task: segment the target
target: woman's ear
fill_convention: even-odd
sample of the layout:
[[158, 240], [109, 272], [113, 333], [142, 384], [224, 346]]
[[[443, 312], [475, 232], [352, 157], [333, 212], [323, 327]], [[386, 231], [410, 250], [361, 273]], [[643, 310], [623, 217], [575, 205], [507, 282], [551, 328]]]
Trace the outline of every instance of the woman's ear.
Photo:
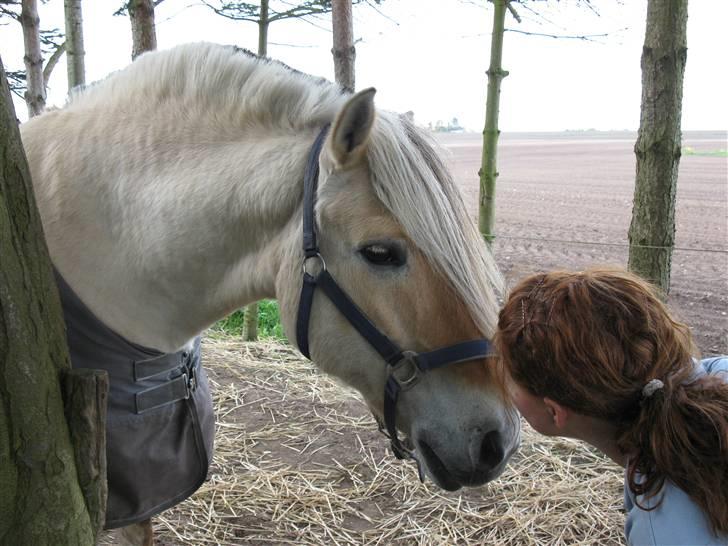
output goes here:
[[571, 416], [570, 410], [557, 402], [547, 397], [544, 397], [543, 401], [553, 421], [553, 424], [557, 430], [561, 431], [565, 429]]

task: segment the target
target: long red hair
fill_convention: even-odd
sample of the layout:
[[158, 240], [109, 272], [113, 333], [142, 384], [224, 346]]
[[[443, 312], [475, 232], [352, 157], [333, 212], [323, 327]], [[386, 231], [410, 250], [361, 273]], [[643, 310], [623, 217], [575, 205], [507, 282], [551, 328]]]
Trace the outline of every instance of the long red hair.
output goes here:
[[[619, 270], [590, 270], [582, 272], [556, 272], [534, 275], [523, 280], [512, 291], [500, 314], [495, 343], [505, 373], [536, 396], [550, 398], [578, 413], [607, 420], [618, 427], [618, 448], [628, 457], [628, 486], [635, 495], [655, 496], [667, 478], [688, 494], [706, 513], [716, 533], [728, 533], [728, 383], [715, 376], [697, 376], [694, 361], [696, 350], [688, 327], [675, 320], [650, 285], [635, 275]], [[648, 397], [643, 392], [644, 386], [655, 378], [664, 385]]]

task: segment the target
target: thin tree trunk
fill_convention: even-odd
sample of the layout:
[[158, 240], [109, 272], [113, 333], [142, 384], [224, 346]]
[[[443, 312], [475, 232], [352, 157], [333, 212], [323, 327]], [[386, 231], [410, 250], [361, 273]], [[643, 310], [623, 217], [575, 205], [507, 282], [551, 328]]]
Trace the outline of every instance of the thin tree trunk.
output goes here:
[[498, 126], [500, 94], [501, 80], [509, 74], [502, 68], [502, 53], [505, 15], [507, 7], [507, 0], [493, 0], [494, 12], [489, 68], [487, 72], [488, 80], [485, 126], [483, 132], [483, 143], [481, 169], [479, 170], [480, 186], [479, 209], [479, 229], [487, 243], [491, 244], [495, 237], [494, 231], [495, 215], [495, 197], [496, 181], [498, 176], [497, 167], [497, 152], [498, 140], [500, 132]]
[[269, 18], [269, 0], [261, 0], [259, 23], [258, 55], [262, 57], [267, 55], [267, 49]]
[[78, 480], [68, 427], [64, 415], [59, 376], [61, 371], [70, 367], [59, 300], [30, 181], [29, 169], [23, 151], [7, 81], [0, 60], [0, 544], [92, 545], [94, 541], [94, 533]]
[[85, 69], [84, 62], [85, 54], [83, 41], [82, 18], [82, 9], [81, 0], [64, 0], [66, 38], [67, 67], [68, 77], [68, 86], [69, 90], [85, 84]]
[[25, 52], [24, 59], [26, 70], [26, 87], [25, 98], [29, 117], [37, 116], [45, 109], [46, 94], [43, 76], [43, 64], [40, 41], [39, 20], [37, 8], [37, 0], [23, 0], [20, 19], [23, 32]]
[[155, 21], [154, 4], [153, 0], [130, 0], [128, 4], [129, 17], [131, 22], [133, 46], [132, 55], [132, 60], [144, 52], [156, 50], [157, 44], [155, 26]]
[[243, 339], [246, 341], [256, 341], [258, 338], [258, 321], [259, 307], [257, 302], [247, 305], [244, 311], [243, 330]]
[[355, 91], [355, 62], [356, 52], [354, 44], [353, 31], [352, 0], [332, 0], [333, 47], [332, 51], [334, 62], [335, 81], [351, 91]]
[[681, 116], [683, 79], [687, 55], [686, 29], [688, 0], [648, 0], [646, 31], [641, 63], [642, 69], [642, 102], [639, 134], [635, 145], [636, 163], [636, 178], [631, 225], [629, 231], [629, 268], [658, 286], [665, 295], [669, 293], [671, 262], [675, 231], [675, 201], [679, 162], [681, 153]]

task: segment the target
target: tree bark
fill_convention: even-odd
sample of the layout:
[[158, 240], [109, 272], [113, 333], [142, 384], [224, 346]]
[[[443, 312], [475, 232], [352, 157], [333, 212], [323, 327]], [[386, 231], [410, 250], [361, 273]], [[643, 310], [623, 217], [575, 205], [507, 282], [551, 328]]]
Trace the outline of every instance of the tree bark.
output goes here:
[[498, 126], [501, 80], [509, 74], [502, 68], [502, 54], [505, 16], [508, 0], [492, 0], [494, 5], [494, 11], [489, 68], [487, 72], [488, 80], [485, 126], [483, 132], [483, 143], [481, 167], [479, 171], [480, 185], [479, 208], [479, 229], [486, 242], [490, 245], [495, 238], [494, 230], [495, 216], [495, 197], [496, 181], [498, 176], [497, 167], [497, 146], [500, 132]]
[[33, 192], [5, 74], [0, 59], [0, 544], [24, 545], [28, 544], [93, 545], [94, 534], [78, 481], [68, 427], [64, 416], [59, 374], [70, 367], [59, 300]]
[[267, 56], [268, 27], [269, 25], [269, 0], [261, 0], [260, 15], [258, 23], [259, 27], [258, 55], [262, 57]]
[[83, 41], [82, 18], [82, 11], [81, 0], [64, 0], [66, 39], [67, 69], [68, 75], [68, 86], [69, 90], [85, 84], [85, 54]]
[[144, 52], [156, 50], [157, 46], [155, 23], [154, 3], [153, 0], [130, 0], [128, 4], [129, 17], [131, 22], [133, 46], [132, 53], [132, 60]]
[[95, 536], [104, 528], [108, 493], [106, 475], [106, 423], [109, 382], [108, 373], [104, 370], [72, 369], [62, 371], [62, 385], [65, 415], [70, 431], [79, 481], [82, 490], [93, 531]]
[[20, 19], [23, 31], [25, 52], [24, 59], [26, 70], [26, 87], [25, 98], [29, 117], [33, 117], [41, 113], [45, 109], [46, 95], [43, 74], [43, 61], [41, 52], [39, 22], [37, 7], [37, 0], [23, 0]]
[[246, 341], [257, 341], [258, 337], [258, 320], [259, 308], [258, 303], [252, 303], [245, 307], [243, 319], [243, 339]]
[[636, 161], [636, 178], [631, 225], [629, 229], [629, 268], [660, 288], [665, 295], [669, 293], [672, 251], [675, 233], [675, 202], [679, 163], [681, 152], [681, 118], [683, 79], [687, 55], [686, 27], [687, 19], [687, 0], [648, 0], [645, 40], [642, 55], [642, 95], [640, 127], [635, 147]]
[[352, 0], [332, 0], [333, 47], [332, 51], [334, 63], [335, 81], [345, 88], [353, 92], [355, 88], [355, 62], [356, 52], [354, 44], [353, 31]]

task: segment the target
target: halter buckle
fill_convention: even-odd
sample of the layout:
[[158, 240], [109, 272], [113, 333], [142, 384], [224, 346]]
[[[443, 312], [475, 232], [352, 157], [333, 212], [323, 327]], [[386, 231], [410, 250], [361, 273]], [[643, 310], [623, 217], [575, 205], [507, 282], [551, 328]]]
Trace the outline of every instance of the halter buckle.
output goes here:
[[393, 365], [390, 366], [390, 376], [393, 377], [402, 390], [407, 390], [413, 387], [419, 380], [421, 376], [421, 371], [415, 359], [418, 353], [411, 351], [403, 351], [401, 359]]
[[307, 270], [307, 264], [309, 260], [316, 259], [320, 261], [320, 265], [321, 269], [319, 272], [328, 270], [325, 261], [319, 252], [315, 252], [315, 253], [304, 257], [302, 263], [302, 268], [303, 274], [312, 277], [316, 277]]

